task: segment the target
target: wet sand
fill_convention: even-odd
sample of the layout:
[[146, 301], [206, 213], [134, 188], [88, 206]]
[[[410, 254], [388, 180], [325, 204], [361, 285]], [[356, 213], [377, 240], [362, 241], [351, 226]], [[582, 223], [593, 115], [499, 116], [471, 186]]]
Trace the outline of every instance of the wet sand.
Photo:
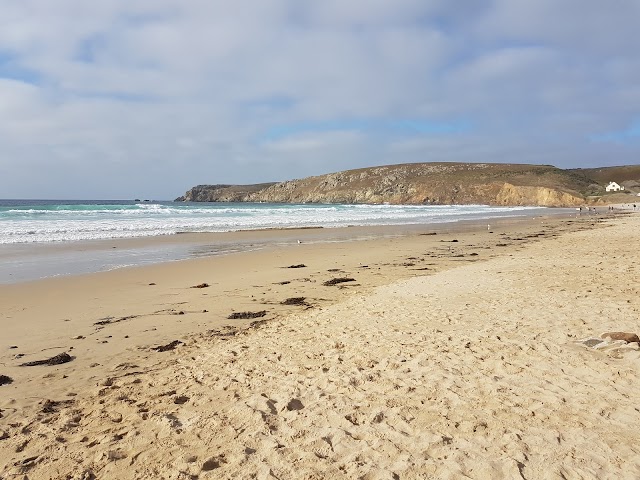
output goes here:
[[[638, 290], [606, 267], [624, 269], [624, 279], [637, 278], [638, 216], [600, 215], [500, 223], [490, 228], [475, 225], [456, 232], [421, 230], [410, 234], [349, 242], [283, 245], [255, 251], [87, 275], [0, 286], [3, 339], [0, 373], [13, 380], [0, 389], [0, 476], [27, 475], [31, 478], [399, 478], [449, 477], [494, 478], [572, 478], [572, 471], [596, 478], [637, 478], [639, 457], [630, 435], [639, 416], [632, 381], [637, 378], [638, 352], [631, 345], [593, 351], [574, 341], [607, 330], [633, 329], [638, 320]], [[66, 353], [72, 360], [58, 365], [18, 366]], [[234, 313], [255, 318], [229, 320]]]
[[[17, 283], [51, 277], [92, 273], [127, 267], [169, 262], [214, 255], [220, 255], [294, 245], [301, 241], [306, 244], [325, 243], [338, 243], [378, 238], [404, 236], [423, 231], [426, 227], [439, 232], [476, 230], [488, 222], [496, 224], [528, 222], [533, 217], [539, 216], [540, 212], [536, 210], [517, 217], [496, 217], [490, 220], [472, 220], [426, 225], [396, 225], [363, 227], [355, 226], [336, 228], [301, 228], [254, 230], [219, 233], [184, 233], [172, 235], [106, 240], [88, 240], [71, 242], [0, 245], [0, 284]], [[545, 209], [545, 217], [566, 217], [574, 214], [574, 209]]]

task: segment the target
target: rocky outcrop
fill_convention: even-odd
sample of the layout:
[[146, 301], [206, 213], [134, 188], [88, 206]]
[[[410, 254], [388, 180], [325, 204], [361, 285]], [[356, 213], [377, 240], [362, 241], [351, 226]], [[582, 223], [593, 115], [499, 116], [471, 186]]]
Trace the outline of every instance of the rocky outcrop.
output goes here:
[[556, 206], [574, 206], [583, 204], [585, 200], [579, 192], [584, 191], [591, 182], [588, 178], [547, 165], [488, 164], [454, 163], [422, 163], [374, 167], [340, 172], [271, 184], [241, 186], [219, 185], [195, 187], [179, 199], [193, 201], [244, 201], [279, 203], [424, 204], [470, 204]]
[[175, 201], [200, 202], [241, 202], [248, 201], [248, 197], [253, 193], [263, 190], [274, 183], [262, 183], [264, 184], [242, 185], [229, 185], [225, 184], [209, 185], [199, 185], [190, 189], [182, 196], [175, 199]]
[[559, 207], [578, 206], [584, 204], [584, 197], [574, 194], [544, 187], [520, 186], [515, 186], [505, 182], [496, 197], [496, 203], [500, 205], [520, 206], [529, 205], [534, 205], [548, 207]]

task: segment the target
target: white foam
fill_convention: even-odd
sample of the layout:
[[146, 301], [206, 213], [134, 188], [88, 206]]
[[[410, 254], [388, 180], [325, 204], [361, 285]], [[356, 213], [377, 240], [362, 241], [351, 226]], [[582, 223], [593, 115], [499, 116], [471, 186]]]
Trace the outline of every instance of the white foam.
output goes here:
[[300, 205], [240, 204], [196, 205], [137, 204], [128, 206], [107, 208], [98, 206], [84, 208], [12, 209], [0, 213], [0, 244], [27, 243], [141, 237], [174, 234], [180, 232], [217, 232], [271, 228], [363, 226], [374, 225], [447, 223], [464, 219], [480, 219], [498, 216], [515, 216], [529, 214], [531, 210], [539, 210], [531, 207], [504, 208], [477, 205], [455, 206], [378, 205]]

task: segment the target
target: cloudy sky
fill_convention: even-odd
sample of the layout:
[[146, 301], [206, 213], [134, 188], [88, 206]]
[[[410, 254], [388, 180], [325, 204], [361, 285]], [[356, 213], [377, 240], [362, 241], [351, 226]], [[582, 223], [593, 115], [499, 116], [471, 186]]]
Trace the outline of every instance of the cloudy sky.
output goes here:
[[0, 0], [0, 198], [134, 198], [173, 199], [195, 184], [275, 181], [381, 164], [440, 161], [539, 163], [576, 167], [640, 163], [640, 0], [561, 0], [185, 0]]

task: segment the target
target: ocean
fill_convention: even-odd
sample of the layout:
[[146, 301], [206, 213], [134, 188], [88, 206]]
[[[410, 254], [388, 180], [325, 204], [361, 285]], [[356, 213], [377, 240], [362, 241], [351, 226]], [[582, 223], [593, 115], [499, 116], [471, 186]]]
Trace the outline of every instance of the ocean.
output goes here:
[[444, 223], [464, 220], [485, 219], [497, 217], [529, 215], [533, 212], [547, 210], [533, 207], [495, 207], [476, 205], [457, 206], [373, 205], [329, 205], [307, 204], [302, 205], [247, 203], [192, 203], [83, 200], [64, 201], [54, 200], [0, 200], [0, 244], [59, 242], [156, 236], [192, 232], [221, 232], [278, 228], [315, 227], [331, 227]]
[[[308, 204], [140, 202], [131, 201], [75, 200], [0, 200], [0, 283], [12, 283], [54, 276], [96, 272], [117, 268], [260, 248], [276, 243], [283, 244], [295, 242], [295, 236], [287, 235], [287, 229], [322, 227], [323, 236], [315, 236], [315, 241], [349, 241], [352, 235], [334, 227], [361, 226], [389, 226], [432, 225], [497, 218], [530, 216], [550, 213], [550, 209], [530, 207], [499, 207], [476, 205], [454, 206], [408, 205], [330, 205]], [[244, 241], [219, 239], [214, 244], [200, 245], [181, 242], [154, 242], [115, 247], [108, 244], [110, 240], [149, 237], [164, 238], [182, 233], [251, 231], [267, 229], [286, 229], [274, 240], [261, 238], [254, 241], [250, 234]]]

